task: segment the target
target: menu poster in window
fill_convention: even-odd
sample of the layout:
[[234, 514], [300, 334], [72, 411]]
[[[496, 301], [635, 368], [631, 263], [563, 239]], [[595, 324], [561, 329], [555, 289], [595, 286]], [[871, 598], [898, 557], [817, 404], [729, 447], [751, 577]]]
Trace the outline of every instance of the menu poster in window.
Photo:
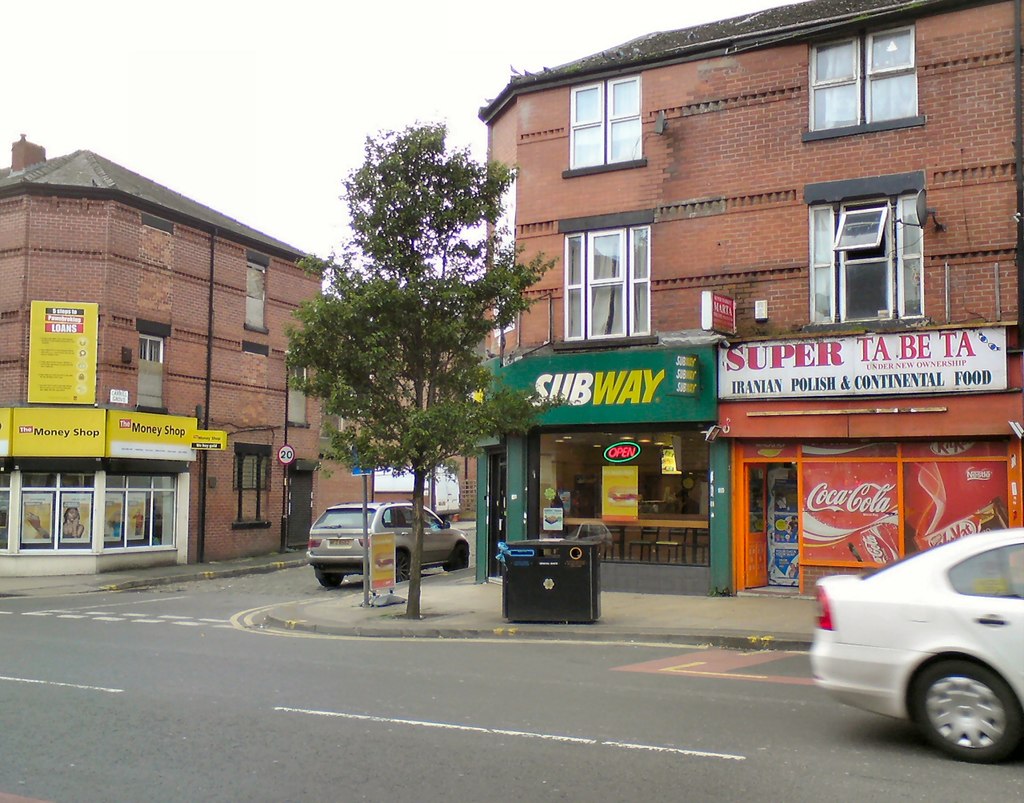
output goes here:
[[1007, 494], [1007, 469], [1005, 461], [975, 461], [939, 461], [906, 463], [904, 470], [904, 489], [907, 554], [917, 552], [985, 530], [1008, 527]]
[[871, 462], [855, 463], [836, 462], [832, 463], [804, 463], [802, 470], [804, 495], [801, 522], [804, 564], [839, 564], [860, 563], [880, 565], [896, 561], [900, 556], [897, 493], [897, 466], [895, 462]]
[[611, 465], [602, 467], [602, 517], [607, 520], [629, 521], [638, 519], [638, 466]]
[[119, 495], [115, 498], [108, 497], [105, 501], [104, 526], [104, 541], [107, 543], [116, 543], [121, 542], [123, 531], [124, 509], [124, 502], [122, 497]]
[[547, 507], [542, 510], [543, 526], [543, 531], [562, 531], [564, 522], [564, 509], [560, 507]]
[[62, 493], [60, 499], [61, 518], [60, 523], [60, 543], [89, 543], [90, 535], [92, 493], [76, 493]]
[[52, 542], [52, 522], [54, 493], [50, 492], [27, 492], [22, 494], [22, 529], [21, 537], [22, 543], [36, 544]]

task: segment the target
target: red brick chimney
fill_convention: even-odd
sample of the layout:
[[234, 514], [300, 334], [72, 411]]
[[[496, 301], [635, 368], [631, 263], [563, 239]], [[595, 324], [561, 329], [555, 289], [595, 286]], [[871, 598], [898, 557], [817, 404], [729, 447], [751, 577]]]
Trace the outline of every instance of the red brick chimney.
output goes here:
[[46, 160], [45, 148], [27, 141], [25, 134], [21, 134], [21, 140], [12, 144], [12, 161], [11, 168], [12, 172], [20, 171], [32, 166], [45, 162]]

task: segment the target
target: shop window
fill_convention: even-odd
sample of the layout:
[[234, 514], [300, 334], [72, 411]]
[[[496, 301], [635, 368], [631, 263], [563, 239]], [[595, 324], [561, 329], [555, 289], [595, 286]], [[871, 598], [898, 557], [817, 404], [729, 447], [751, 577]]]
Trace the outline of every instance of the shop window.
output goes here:
[[[307, 424], [307, 398], [304, 392], [292, 386], [289, 380], [288, 391], [288, 423], [302, 426]], [[289, 379], [304, 381], [308, 375], [305, 367], [294, 367], [287, 370]]]
[[264, 522], [265, 497], [268, 487], [270, 448], [254, 445], [236, 444], [236, 449], [234, 471], [234, 488], [237, 498], [236, 522]]
[[812, 132], [911, 118], [917, 115], [918, 104], [915, 59], [914, 27], [909, 27], [873, 33], [817, 46], [812, 49], [810, 74], [811, 92], [810, 125]]
[[650, 227], [643, 227], [575, 234], [566, 237], [565, 269], [565, 339], [572, 340], [645, 335], [650, 333]]
[[581, 431], [546, 433], [539, 437], [536, 529], [544, 536], [601, 537], [603, 560], [681, 565], [709, 565], [710, 555], [708, 524], [709, 475], [708, 446], [699, 432], [686, 430], [674, 432], [637, 432]]
[[138, 405], [144, 407], [163, 408], [162, 386], [165, 338], [146, 335], [140, 335], [139, 339], [138, 394]]
[[25, 550], [52, 549], [87, 549], [91, 547], [92, 539], [91, 526], [94, 495], [93, 488], [93, 475], [68, 473], [42, 473], [26, 472], [22, 479], [21, 508], [21, 548]]
[[639, 160], [642, 156], [640, 77], [627, 77], [574, 88], [571, 94], [570, 168], [574, 169]]
[[246, 271], [246, 307], [245, 324], [248, 329], [264, 330], [265, 324], [266, 271], [269, 265], [269, 260], [261, 255], [249, 252]]
[[0, 551], [9, 549], [9, 537], [8, 533], [9, 525], [10, 497], [10, 475], [5, 473], [0, 473]]
[[811, 313], [814, 323], [923, 317], [923, 227], [902, 222], [911, 219], [916, 199], [913, 194], [869, 202], [815, 206], [810, 207]]
[[175, 512], [175, 477], [171, 475], [107, 475], [104, 514], [104, 548], [133, 548], [174, 546]]

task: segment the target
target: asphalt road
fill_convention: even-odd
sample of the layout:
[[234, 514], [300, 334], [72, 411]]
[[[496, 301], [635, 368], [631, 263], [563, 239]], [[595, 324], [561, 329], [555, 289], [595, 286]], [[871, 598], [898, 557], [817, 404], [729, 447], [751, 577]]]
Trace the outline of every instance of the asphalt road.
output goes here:
[[141, 592], [0, 600], [0, 803], [21, 799], [56, 801], [640, 801], [644, 800], [945, 801], [1024, 799], [1024, 760], [993, 767], [954, 763], [932, 752], [909, 726], [836, 705], [811, 685], [807, 655], [606, 644], [348, 639], [244, 629], [245, 611], [282, 600], [362, 593], [354, 583], [336, 591], [321, 590], [306, 567], [264, 575], [189, 583]]

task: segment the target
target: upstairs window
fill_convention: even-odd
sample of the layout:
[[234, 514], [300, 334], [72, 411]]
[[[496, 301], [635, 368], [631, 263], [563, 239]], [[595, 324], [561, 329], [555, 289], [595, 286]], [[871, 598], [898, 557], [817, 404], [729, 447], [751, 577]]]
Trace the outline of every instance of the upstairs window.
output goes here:
[[640, 108], [640, 77], [616, 79], [572, 89], [571, 97], [571, 132], [570, 139], [571, 161], [570, 167], [574, 169], [642, 159]]
[[650, 227], [642, 227], [576, 234], [566, 237], [565, 266], [565, 339], [570, 340], [592, 339], [650, 334]]
[[[300, 390], [293, 387], [289, 381], [287, 392], [288, 420], [289, 424], [307, 425], [307, 396]], [[308, 375], [305, 367], [294, 367], [287, 370], [289, 379], [304, 381]]]
[[145, 335], [140, 335], [139, 340], [138, 399], [138, 406], [159, 408], [163, 406], [162, 385], [164, 354], [164, 338]]
[[246, 302], [245, 327], [258, 330], [265, 330], [266, 271], [269, 265], [269, 259], [260, 254], [249, 252], [247, 260], [246, 279]]
[[919, 317], [923, 315], [923, 227], [902, 222], [913, 218], [915, 195], [865, 202], [810, 207], [811, 319], [816, 323]]
[[914, 27], [909, 27], [874, 33], [813, 47], [811, 58], [811, 100], [810, 121], [811, 129], [817, 131], [906, 118], [917, 115], [917, 84], [915, 66]]

